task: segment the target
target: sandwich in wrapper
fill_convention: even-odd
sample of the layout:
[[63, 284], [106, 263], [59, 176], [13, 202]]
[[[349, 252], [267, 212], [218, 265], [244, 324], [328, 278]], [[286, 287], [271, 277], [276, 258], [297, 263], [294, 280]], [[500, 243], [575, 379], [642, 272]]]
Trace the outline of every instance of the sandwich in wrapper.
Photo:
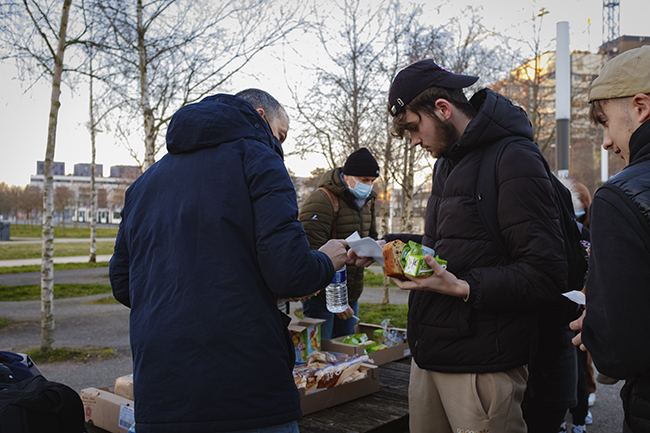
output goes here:
[[367, 374], [359, 369], [362, 363], [374, 363], [367, 355], [360, 356], [356, 355], [349, 357], [344, 355], [341, 359], [329, 352], [313, 352], [309, 356], [307, 364], [298, 365], [294, 368], [293, 373], [295, 383], [298, 388], [304, 387], [308, 392], [313, 389], [330, 388], [365, 378]]
[[433, 269], [428, 265], [424, 259], [425, 255], [430, 254], [442, 266], [446, 268], [447, 262], [435, 255], [434, 250], [413, 241], [410, 241], [406, 244], [398, 239], [387, 244], [383, 247], [382, 252], [387, 276], [403, 280], [408, 280], [407, 275], [417, 278], [425, 278], [434, 274]]

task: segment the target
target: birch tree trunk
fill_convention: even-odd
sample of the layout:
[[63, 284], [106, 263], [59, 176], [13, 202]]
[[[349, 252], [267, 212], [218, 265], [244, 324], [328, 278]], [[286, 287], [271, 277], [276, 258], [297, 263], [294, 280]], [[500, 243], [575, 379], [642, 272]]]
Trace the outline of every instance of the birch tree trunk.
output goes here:
[[91, 162], [90, 185], [91, 190], [90, 213], [91, 217], [90, 224], [90, 243], [89, 262], [96, 263], [96, 220], [95, 215], [97, 211], [97, 195], [95, 178], [96, 156], [96, 129], [94, 113], [93, 82], [92, 54], [89, 57], [89, 69], [90, 73], [89, 84], [89, 106], [91, 149]]
[[[391, 177], [390, 163], [392, 159], [392, 146], [393, 138], [391, 134], [391, 124], [392, 120], [390, 115], [387, 110], [385, 114], [386, 136], [386, 144], [384, 158], [384, 163], [383, 176], [384, 180], [383, 185], [384, 200], [382, 202], [382, 212], [381, 216], [382, 226], [382, 232], [384, 236], [389, 233], [390, 203], [390, 190], [389, 188]], [[382, 305], [387, 305], [390, 303], [389, 296], [389, 289], [390, 279], [386, 274], [385, 267], [383, 267], [383, 292]]]
[[146, 29], [143, 23], [143, 5], [142, 0], [137, 0], [137, 22], [138, 44], [139, 63], [140, 91], [141, 106], [143, 111], [144, 117], [145, 153], [143, 172], [155, 163], [155, 143], [154, 120], [153, 111], [150, 105], [149, 96], [149, 90], [147, 76], [147, 55], [145, 43], [145, 37]]
[[66, 34], [69, 15], [72, 0], [64, 0], [59, 33], [52, 84], [51, 100], [46, 151], [44, 166], [43, 218], [42, 229], [42, 255], [41, 278], [41, 351], [51, 350], [54, 339], [53, 288], [54, 277], [53, 272], [53, 238], [52, 223], [54, 207], [53, 202], [53, 163], [55, 149], [58, 114], [60, 106], [61, 81], [63, 70], [63, 62], [66, 43]]

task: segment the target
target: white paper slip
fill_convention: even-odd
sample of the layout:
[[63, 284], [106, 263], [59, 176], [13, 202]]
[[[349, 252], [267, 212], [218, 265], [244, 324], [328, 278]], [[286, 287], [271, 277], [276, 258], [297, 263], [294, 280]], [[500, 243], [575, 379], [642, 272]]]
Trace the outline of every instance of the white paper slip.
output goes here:
[[360, 235], [356, 231], [346, 239], [349, 247], [360, 257], [371, 257], [383, 267], [384, 263], [382, 249], [376, 241], [370, 237], [360, 238]]
[[586, 298], [584, 294], [580, 291], [575, 290], [569, 292], [563, 293], [564, 296], [568, 298], [572, 301], [576, 303], [581, 305], [585, 305], [586, 301]]

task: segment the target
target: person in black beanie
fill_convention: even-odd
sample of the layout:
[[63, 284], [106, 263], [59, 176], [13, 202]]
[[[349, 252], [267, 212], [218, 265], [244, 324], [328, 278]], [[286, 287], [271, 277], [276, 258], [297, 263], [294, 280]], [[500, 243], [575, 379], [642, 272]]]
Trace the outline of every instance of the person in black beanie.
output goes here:
[[[326, 243], [329, 239], [344, 239], [357, 231], [361, 237], [370, 237], [377, 240], [377, 233], [375, 213], [375, 201], [377, 194], [372, 191], [372, 185], [379, 175], [379, 164], [367, 148], [360, 148], [348, 156], [344, 166], [326, 172], [321, 179], [317, 190], [310, 195], [301, 207], [299, 218], [304, 227], [311, 249], [316, 250]], [[358, 264], [347, 264], [348, 310], [337, 314], [329, 312], [326, 307], [324, 289], [315, 297], [302, 301], [303, 310], [306, 317], [317, 318], [326, 320], [321, 326], [321, 338], [328, 339], [353, 334], [356, 321], [351, 315], [358, 315], [358, 301], [363, 289], [364, 268], [372, 264], [372, 258]]]

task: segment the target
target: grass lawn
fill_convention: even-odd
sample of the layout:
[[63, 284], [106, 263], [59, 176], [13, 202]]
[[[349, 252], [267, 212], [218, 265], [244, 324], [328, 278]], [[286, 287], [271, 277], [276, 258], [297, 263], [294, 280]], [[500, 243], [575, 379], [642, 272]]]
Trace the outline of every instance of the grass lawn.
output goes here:
[[37, 365], [52, 362], [68, 361], [66, 360], [86, 362], [92, 359], [100, 358], [105, 359], [110, 358], [115, 355], [114, 350], [107, 347], [99, 349], [79, 349], [59, 348], [43, 351], [39, 348], [26, 351], [27, 354]]
[[359, 303], [359, 317], [361, 322], [380, 325], [384, 319], [390, 319], [390, 324], [399, 328], [406, 328], [408, 307], [407, 305], [395, 305], [391, 304], [387, 305], [363, 303]]
[[[65, 237], [63, 234], [63, 228], [59, 226], [54, 226], [53, 229], [55, 238], [90, 238], [90, 228], [86, 226], [86, 223], [80, 223], [76, 229], [72, 226], [66, 226], [65, 231]], [[11, 237], [33, 237], [40, 238], [42, 234], [42, 229], [40, 225], [31, 226], [28, 224], [11, 224], [10, 229], [10, 233]], [[113, 238], [117, 236], [118, 228], [96, 228], [96, 235], [98, 238], [102, 237], [106, 238], [111, 237]]]
[[[88, 296], [92, 295], [105, 293], [112, 294], [110, 285], [100, 284], [54, 284], [54, 299], [59, 299]], [[6, 286], [0, 285], [0, 302], [27, 301], [41, 300], [40, 289], [40, 285]]]
[[[365, 269], [364, 274], [364, 287], [384, 287], [383, 273], [375, 273], [368, 269]], [[389, 287], [398, 287], [390, 278], [389, 280]]]
[[[42, 254], [42, 245], [39, 243], [33, 244], [4, 244], [0, 250], [0, 260], [27, 259], [41, 258]], [[54, 243], [54, 257], [84, 256], [89, 256], [90, 241], [86, 242], [64, 243]], [[114, 249], [114, 242], [96, 242], [96, 255], [112, 254]]]
[[[86, 262], [81, 263], [54, 263], [54, 271], [81, 269], [109, 267], [109, 262], [98, 262], [94, 263]], [[36, 272], [41, 272], [41, 264], [37, 265], [30, 265], [14, 267], [0, 267], [0, 275], [5, 274]]]
[[[381, 322], [385, 319], [390, 319], [390, 324], [399, 328], [406, 328], [407, 321], [408, 305], [395, 305], [391, 304], [387, 305], [366, 303], [359, 303], [359, 315], [360, 322], [381, 325]], [[305, 317], [301, 309], [296, 311], [295, 315], [300, 318], [304, 318]]]

